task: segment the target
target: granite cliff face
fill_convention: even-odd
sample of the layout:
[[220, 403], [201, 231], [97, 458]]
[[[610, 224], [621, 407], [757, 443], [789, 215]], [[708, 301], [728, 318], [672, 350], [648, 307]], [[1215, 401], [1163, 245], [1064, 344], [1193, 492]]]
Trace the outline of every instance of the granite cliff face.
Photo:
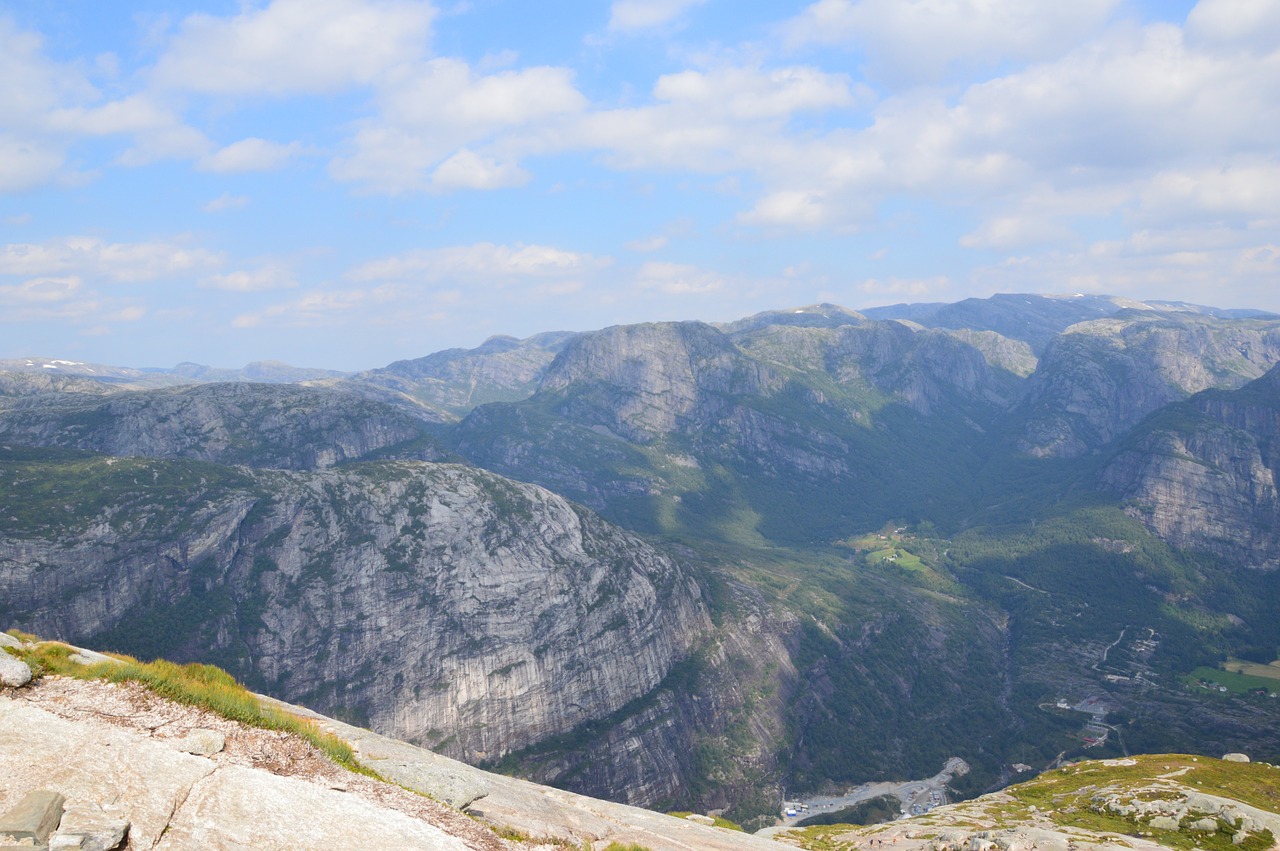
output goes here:
[[1280, 475], [1280, 366], [1237, 391], [1207, 391], [1143, 424], [1107, 464], [1100, 477], [1100, 487], [1124, 500], [1127, 512], [1136, 517], [1162, 538], [1181, 547], [1206, 550], [1253, 567], [1280, 568], [1280, 496], [1277, 492], [1277, 479]]
[[49, 636], [96, 641], [139, 654], [218, 660], [259, 687], [464, 758], [491, 759], [608, 714], [654, 689], [708, 623], [698, 587], [679, 565], [641, 541], [543, 489], [458, 466], [391, 461], [310, 473], [228, 471], [211, 465], [73, 455], [38, 468], [10, 453], [3, 468], [6, 490], [33, 474], [54, 482], [45, 501], [34, 500], [0, 524], [0, 597], [6, 622]]
[[399, 447], [412, 457], [438, 458], [420, 420], [394, 407], [349, 393], [285, 385], [225, 383], [146, 391], [121, 392], [102, 397], [64, 393], [19, 399], [0, 411], [0, 440], [27, 445], [74, 448], [121, 456], [195, 459], [218, 463], [294, 469], [322, 468]]
[[1155, 410], [1208, 388], [1235, 388], [1262, 375], [1280, 359], [1280, 319], [1224, 320], [1200, 314], [1126, 310], [1112, 317], [1075, 325], [1053, 341], [1043, 357], [1019, 416], [1023, 421], [1018, 448], [1038, 457], [1073, 457], [1092, 452], [1114, 440]]

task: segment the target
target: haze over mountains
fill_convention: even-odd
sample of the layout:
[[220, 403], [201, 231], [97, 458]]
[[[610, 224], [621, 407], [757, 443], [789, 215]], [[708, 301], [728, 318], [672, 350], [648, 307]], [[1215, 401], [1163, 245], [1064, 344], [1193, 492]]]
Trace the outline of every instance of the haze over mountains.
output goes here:
[[192, 367], [145, 371], [33, 359], [0, 364], [0, 623], [129, 653], [215, 661], [262, 690], [455, 755], [591, 794], [652, 807], [724, 807], [744, 822], [764, 823], [786, 790], [932, 772], [953, 754], [974, 766], [961, 790], [976, 794], [1009, 778], [1013, 762], [1042, 767], [1085, 748], [1086, 714], [1054, 710], [1096, 697], [1111, 731], [1087, 753], [1252, 751], [1258, 758], [1280, 758], [1280, 699], [1207, 690], [1187, 675], [1231, 655], [1269, 663], [1280, 646], [1280, 412], [1280, 315], [1093, 296], [1006, 295], [945, 305], [901, 305], [857, 313], [830, 304], [773, 311], [729, 323], [671, 322], [493, 340], [346, 376], [261, 364], [238, 372]]

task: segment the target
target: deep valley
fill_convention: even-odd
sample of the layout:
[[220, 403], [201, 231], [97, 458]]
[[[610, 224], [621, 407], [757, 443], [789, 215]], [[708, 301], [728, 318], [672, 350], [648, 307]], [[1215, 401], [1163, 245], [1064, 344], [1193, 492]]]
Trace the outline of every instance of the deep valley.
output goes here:
[[766, 313], [722, 325], [681, 321], [502, 339], [350, 375], [274, 369], [141, 371], [29, 360], [0, 363], [0, 626], [135, 655], [217, 663], [263, 692], [482, 766], [620, 802], [667, 810], [717, 810], [751, 828], [773, 823], [785, 794], [831, 794], [868, 781], [930, 776], [953, 755], [971, 767], [948, 786], [968, 798], [1072, 758], [1174, 752], [1280, 759], [1280, 688], [1211, 689], [1192, 673], [1232, 659], [1267, 666], [1280, 647], [1280, 316], [1106, 298], [1016, 296], [853, 312], [830, 304]]

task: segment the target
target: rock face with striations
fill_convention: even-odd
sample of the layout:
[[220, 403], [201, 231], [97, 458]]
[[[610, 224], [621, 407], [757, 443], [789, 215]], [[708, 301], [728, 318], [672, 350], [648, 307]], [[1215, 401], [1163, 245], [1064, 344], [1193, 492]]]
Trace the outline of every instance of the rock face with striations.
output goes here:
[[[405, 462], [373, 463], [307, 473], [232, 471], [191, 462], [77, 457], [38, 468], [52, 484], [51, 500], [0, 524], [0, 614], [8, 623], [52, 637], [85, 639], [130, 653], [216, 661], [260, 688], [469, 760], [491, 759], [610, 713], [654, 689], [708, 623], [698, 587], [678, 564], [648, 545], [546, 490], [460, 466]], [[5, 487], [33, 470], [20, 460], [4, 465]]]
[[1280, 568], [1280, 496], [1276, 490], [1280, 471], [1280, 369], [1278, 365], [1263, 377], [1236, 391], [1206, 391], [1145, 423], [1115, 454], [1101, 474], [1100, 487], [1125, 500], [1127, 512], [1141, 520], [1162, 538], [1178, 546], [1206, 550], [1255, 567]]
[[1227, 320], [1198, 314], [1127, 310], [1112, 317], [1074, 325], [1049, 345], [1023, 404], [1020, 449], [1038, 457], [1074, 457], [1099, 450], [1159, 408], [1210, 388], [1235, 388], [1260, 376], [1280, 360], [1280, 319]]

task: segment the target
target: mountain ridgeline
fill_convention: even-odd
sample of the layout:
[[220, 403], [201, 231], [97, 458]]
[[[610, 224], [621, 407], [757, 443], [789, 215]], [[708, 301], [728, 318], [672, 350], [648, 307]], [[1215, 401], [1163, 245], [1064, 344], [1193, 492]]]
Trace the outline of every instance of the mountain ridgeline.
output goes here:
[[302, 383], [251, 383], [252, 375], [191, 367], [145, 373], [60, 361], [23, 361], [0, 378], [0, 616], [5, 625], [133, 653], [215, 661], [260, 689], [466, 759], [579, 791], [651, 807], [721, 809], [749, 823], [766, 823], [785, 790], [932, 773], [953, 754], [974, 766], [958, 787], [973, 794], [1008, 780], [1013, 762], [1044, 768], [1067, 754], [1171, 750], [1280, 756], [1280, 705], [1264, 677], [1208, 673], [1216, 662], [1242, 656], [1264, 675], [1280, 644], [1280, 316], [1111, 298], [1007, 295], [949, 305], [901, 305], [859, 313], [829, 304], [761, 314], [731, 323], [670, 322], [502, 339], [342, 377], [277, 366], [262, 373]]

